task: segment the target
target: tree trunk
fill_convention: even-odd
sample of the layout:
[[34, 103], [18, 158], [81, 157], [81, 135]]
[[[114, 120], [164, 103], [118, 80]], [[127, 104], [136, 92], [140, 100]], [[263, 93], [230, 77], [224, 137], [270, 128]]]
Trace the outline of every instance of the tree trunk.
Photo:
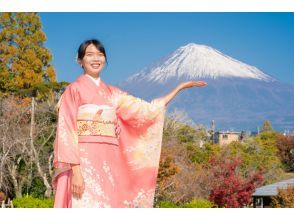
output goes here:
[[50, 197], [52, 193], [52, 188], [47, 178], [46, 172], [43, 172], [42, 168], [41, 167], [39, 159], [39, 155], [35, 148], [34, 143], [34, 139], [33, 135], [35, 114], [35, 102], [34, 97], [32, 97], [32, 102], [31, 115], [31, 119], [30, 138], [30, 143], [33, 159], [37, 167], [38, 172], [40, 176], [43, 180], [43, 182], [46, 188], [45, 197]]
[[22, 196], [22, 185], [18, 183], [16, 176], [17, 175], [16, 172], [17, 167], [18, 166], [14, 165], [13, 166], [11, 169], [11, 173], [12, 181], [15, 191], [16, 198], [21, 198]]

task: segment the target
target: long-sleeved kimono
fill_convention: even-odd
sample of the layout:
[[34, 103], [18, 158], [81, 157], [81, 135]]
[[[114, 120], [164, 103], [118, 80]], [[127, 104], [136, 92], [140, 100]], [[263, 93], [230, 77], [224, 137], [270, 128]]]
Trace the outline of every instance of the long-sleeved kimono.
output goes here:
[[[163, 103], [154, 101], [150, 103], [134, 97], [112, 86], [106, 84], [101, 80], [96, 84], [90, 76], [84, 74], [68, 86], [62, 96], [59, 105], [57, 131], [54, 146], [54, 163], [55, 171], [52, 183], [55, 190], [55, 200], [54, 207], [153, 207], [153, 202], [160, 155], [165, 108]], [[85, 184], [85, 189], [81, 199], [73, 198], [71, 183], [72, 172], [71, 165], [79, 164]]]

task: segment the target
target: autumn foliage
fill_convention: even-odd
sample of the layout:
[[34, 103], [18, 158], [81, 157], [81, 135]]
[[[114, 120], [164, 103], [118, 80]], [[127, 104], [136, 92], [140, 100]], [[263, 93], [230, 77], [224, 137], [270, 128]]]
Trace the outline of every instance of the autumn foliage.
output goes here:
[[286, 189], [280, 189], [279, 188], [278, 193], [276, 196], [272, 197], [272, 207], [279, 208], [294, 208], [294, 187], [293, 185], [289, 185]]
[[278, 139], [277, 140], [277, 146], [279, 150], [278, 154], [281, 160], [285, 166], [287, 172], [294, 172], [294, 136], [287, 136], [279, 135]]
[[212, 201], [220, 207], [235, 208], [248, 206], [252, 201], [252, 194], [257, 186], [260, 186], [263, 180], [262, 173], [258, 172], [252, 173], [250, 176], [244, 177], [238, 171], [242, 162], [240, 158], [237, 157], [230, 160], [224, 160], [224, 158], [219, 157], [215, 157], [210, 159], [209, 163], [211, 167], [210, 171], [212, 172], [213, 176], [213, 181], [212, 188], [210, 196], [210, 200]]
[[4, 12], [0, 14], [0, 89], [0, 93], [12, 94], [24, 97], [31, 96], [35, 96], [38, 100], [43, 99], [52, 98], [54, 95], [53, 89], [58, 89], [61, 85], [56, 80], [56, 73], [51, 63], [52, 59], [52, 55], [49, 49], [44, 46], [44, 42], [46, 41], [46, 36], [42, 29], [42, 25], [38, 13], [9, 13]]

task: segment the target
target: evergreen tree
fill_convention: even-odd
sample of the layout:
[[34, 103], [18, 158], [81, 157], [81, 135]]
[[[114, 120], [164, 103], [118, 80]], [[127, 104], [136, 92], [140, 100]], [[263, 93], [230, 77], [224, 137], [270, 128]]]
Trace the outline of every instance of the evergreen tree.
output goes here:
[[35, 96], [39, 99], [44, 99], [53, 94], [52, 89], [61, 87], [56, 81], [56, 74], [54, 68], [51, 64], [52, 56], [49, 50], [43, 45], [46, 40], [46, 36], [42, 30], [42, 27], [39, 15], [36, 13], [10, 13], [4, 12], [0, 14], [0, 83], [0, 92], [4, 93], [17, 94], [23, 96]]
[[272, 132], [273, 130], [271, 123], [269, 120], [266, 120], [263, 125], [261, 132]]

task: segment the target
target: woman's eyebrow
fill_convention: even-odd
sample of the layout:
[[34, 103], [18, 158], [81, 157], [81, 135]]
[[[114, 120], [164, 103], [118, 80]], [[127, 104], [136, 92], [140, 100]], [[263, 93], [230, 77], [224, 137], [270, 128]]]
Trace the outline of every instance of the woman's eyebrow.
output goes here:
[[91, 53], [104, 54], [102, 52], [98, 52], [90, 51], [85, 53], [89, 54], [87, 53]]

